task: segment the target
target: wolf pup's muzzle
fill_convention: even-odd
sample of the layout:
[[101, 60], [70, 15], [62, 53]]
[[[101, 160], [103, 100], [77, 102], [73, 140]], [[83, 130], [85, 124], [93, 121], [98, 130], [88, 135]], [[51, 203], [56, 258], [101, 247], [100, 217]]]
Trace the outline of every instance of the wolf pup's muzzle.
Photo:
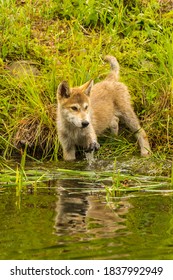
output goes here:
[[87, 121], [82, 121], [82, 128], [84, 128], [88, 126], [89, 124], [89, 122]]

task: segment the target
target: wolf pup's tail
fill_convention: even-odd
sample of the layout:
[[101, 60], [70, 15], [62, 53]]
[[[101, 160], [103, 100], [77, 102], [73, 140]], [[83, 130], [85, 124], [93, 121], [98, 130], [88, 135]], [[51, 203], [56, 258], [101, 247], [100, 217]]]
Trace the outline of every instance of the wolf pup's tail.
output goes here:
[[108, 56], [105, 56], [104, 60], [110, 63], [111, 68], [111, 72], [109, 74], [106, 78], [106, 80], [114, 80], [118, 81], [119, 79], [119, 74], [120, 68], [119, 64], [117, 60], [114, 56], [106, 55]]

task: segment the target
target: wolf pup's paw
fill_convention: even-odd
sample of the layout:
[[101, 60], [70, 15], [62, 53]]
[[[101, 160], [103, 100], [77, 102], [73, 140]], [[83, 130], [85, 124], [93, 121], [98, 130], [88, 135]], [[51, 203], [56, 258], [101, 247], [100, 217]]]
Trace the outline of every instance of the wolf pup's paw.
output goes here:
[[90, 143], [88, 147], [85, 151], [86, 153], [90, 153], [90, 152], [99, 150], [100, 146], [100, 144], [99, 143], [95, 141], [95, 142]]

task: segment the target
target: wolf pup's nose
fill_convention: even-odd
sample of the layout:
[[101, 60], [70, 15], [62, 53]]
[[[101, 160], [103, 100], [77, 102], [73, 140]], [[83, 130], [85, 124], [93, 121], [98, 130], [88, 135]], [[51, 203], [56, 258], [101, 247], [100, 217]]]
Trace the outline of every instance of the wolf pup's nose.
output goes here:
[[82, 128], [84, 128], [88, 126], [89, 124], [89, 122], [87, 121], [82, 121]]

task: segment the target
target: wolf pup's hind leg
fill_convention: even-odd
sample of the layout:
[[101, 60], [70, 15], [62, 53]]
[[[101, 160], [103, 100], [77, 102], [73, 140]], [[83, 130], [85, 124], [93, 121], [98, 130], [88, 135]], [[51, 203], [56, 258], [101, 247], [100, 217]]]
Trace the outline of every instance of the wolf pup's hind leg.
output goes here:
[[126, 113], [125, 111], [122, 115], [122, 118], [126, 125], [135, 135], [136, 137], [141, 150], [141, 156], [145, 157], [150, 155], [151, 151], [148, 139], [146, 134], [143, 128], [141, 128], [139, 121], [135, 113], [132, 108], [133, 107], [129, 107], [128, 110], [126, 107]]

